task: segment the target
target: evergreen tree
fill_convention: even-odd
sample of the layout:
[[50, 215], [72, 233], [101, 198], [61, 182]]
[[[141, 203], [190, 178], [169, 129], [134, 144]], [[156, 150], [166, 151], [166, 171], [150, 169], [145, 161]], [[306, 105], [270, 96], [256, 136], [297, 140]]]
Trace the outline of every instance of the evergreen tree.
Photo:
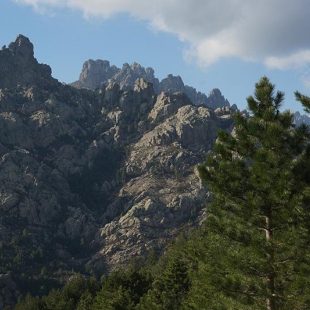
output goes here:
[[169, 262], [167, 267], [163, 274], [163, 283], [165, 295], [164, 301], [164, 305], [165, 305], [164, 309], [181, 309], [182, 301], [187, 292], [189, 288], [188, 268], [185, 262], [181, 258], [177, 257], [177, 258]]
[[129, 310], [134, 309], [139, 302], [141, 297], [146, 294], [149, 289], [151, 285], [152, 281], [150, 274], [146, 271], [140, 268], [133, 262], [128, 270], [120, 269], [111, 273], [107, 279], [103, 282], [101, 291], [98, 292], [94, 300], [93, 309]]
[[[174, 256], [169, 258], [169, 260], [165, 269], [152, 284], [152, 288], [140, 299], [140, 304], [135, 308], [138, 310], [151, 310], [155, 309], [168, 310], [175, 310], [182, 309], [182, 303], [187, 294], [190, 286], [190, 282], [188, 272], [189, 267], [187, 263], [179, 256]], [[182, 253], [181, 248], [178, 252]]]
[[40, 297], [33, 297], [28, 293], [23, 301], [19, 301], [14, 309], [19, 310], [40, 310], [45, 309], [43, 305], [43, 304], [39, 298]]
[[[199, 242], [192, 242], [191, 251], [194, 258], [198, 259], [198, 270], [192, 280], [192, 286], [186, 306], [189, 309], [260, 309], [275, 310], [310, 309], [310, 248], [309, 243], [310, 203], [310, 158], [309, 131], [306, 125], [294, 126], [290, 112], [279, 112], [284, 96], [282, 92], [275, 93], [274, 86], [264, 77], [256, 84], [255, 95], [247, 98], [250, 117], [237, 112], [235, 116], [235, 133], [231, 135], [224, 131], [219, 131], [213, 154], [208, 157], [205, 165], [199, 166], [200, 175], [214, 195], [214, 200], [208, 208], [209, 215], [204, 230], [199, 236]], [[308, 110], [310, 106], [309, 98], [296, 93], [296, 97]]]
[[53, 289], [49, 292], [48, 296], [44, 296], [43, 295], [42, 300], [45, 306], [45, 308], [49, 310], [56, 309], [56, 308], [58, 304], [62, 299], [62, 295], [60, 290]]
[[76, 310], [89, 310], [93, 309], [92, 304], [93, 306], [93, 299], [94, 299], [92, 295], [89, 291], [90, 290], [86, 290], [82, 295], [79, 302], [77, 307]]
[[86, 304], [89, 300], [88, 294], [94, 295], [99, 289], [97, 281], [93, 278], [86, 280], [82, 275], [78, 274], [69, 279], [66, 285], [60, 290], [52, 289], [48, 295], [42, 297], [42, 301], [44, 305], [44, 309], [51, 310], [76, 310], [81, 298], [86, 299], [82, 303]]

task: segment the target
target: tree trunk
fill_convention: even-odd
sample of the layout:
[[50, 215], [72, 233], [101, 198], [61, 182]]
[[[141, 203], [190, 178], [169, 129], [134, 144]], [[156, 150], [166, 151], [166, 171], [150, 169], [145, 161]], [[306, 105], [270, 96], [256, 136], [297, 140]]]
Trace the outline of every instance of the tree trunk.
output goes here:
[[[268, 251], [267, 256], [269, 265], [269, 269], [266, 277], [267, 287], [266, 308], [268, 310], [275, 310], [275, 292], [274, 273], [273, 264], [274, 256], [274, 252], [272, 248]], [[271, 241], [273, 233], [270, 221], [270, 217], [266, 217], [266, 239], [267, 241]]]

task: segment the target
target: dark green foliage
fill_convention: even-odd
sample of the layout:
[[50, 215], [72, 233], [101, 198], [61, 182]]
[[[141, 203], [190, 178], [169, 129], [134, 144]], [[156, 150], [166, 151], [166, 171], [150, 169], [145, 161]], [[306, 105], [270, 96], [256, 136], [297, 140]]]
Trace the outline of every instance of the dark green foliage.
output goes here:
[[19, 303], [18, 304], [14, 309], [17, 310], [39, 310], [44, 309], [43, 306], [43, 302], [37, 297], [33, 297], [29, 294], [27, 294], [24, 301]]
[[158, 260], [157, 264], [149, 268], [154, 275], [154, 279], [150, 290], [142, 297], [140, 302], [135, 309], [140, 310], [151, 310], [155, 309], [172, 310], [183, 309], [183, 304], [187, 297], [187, 295], [191, 285], [190, 276], [190, 272], [193, 267], [193, 262], [188, 260], [188, 256], [186, 252], [187, 240], [182, 234], [170, 245], [168, 252]]
[[[24, 223], [19, 223], [20, 227], [15, 229], [15, 235], [0, 241], [1, 246], [0, 257], [0, 273], [3, 274], [10, 273], [13, 279], [18, 286], [18, 290], [25, 296], [29, 292], [32, 296], [45, 294], [53, 287], [57, 287], [57, 282], [51, 274], [51, 269], [49, 266], [49, 262], [53, 261], [53, 257], [54, 253], [51, 249], [50, 243], [44, 245], [44, 235], [37, 238], [31, 229], [26, 229]], [[41, 273], [42, 268], [45, 269], [45, 273]]]
[[93, 300], [95, 295], [99, 289], [99, 285], [95, 278], [85, 279], [82, 275], [77, 275], [70, 278], [67, 284], [60, 290], [52, 289], [47, 296], [43, 296], [41, 300], [37, 297], [32, 297], [29, 295], [26, 296], [25, 300], [19, 302], [15, 308], [20, 310], [24, 309], [53, 310], [76, 310], [77, 308], [80, 310], [86, 310], [91, 309], [90, 307], [92, 303], [91, 300]]
[[109, 277], [103, 279], [101, 287], [95, 278], [91, 278], [87, 281], [83, 276], [78, 275], [69, 279], [68, 283], [61, 289], [52, 289], [49, 294], [41, 298], [28, 296], [17, 304], [16, 309], [23, 309], [62, 310], [72, 310], [111, 309], [119, 310], [126, 309], [134, 309], [139, 302], [141, 297], [145, 295], [151, 287], [153, 279], [149, 270], [138, 267], [135, 263], [127, 270], [121, 269], [111, 273]]
[[302, 103], [302, 104], [304, 108], [305, 112], [310, 113], [310, 97], [300, 94], [297, 90], [295, 93], [295, 95], [297, 100]]
[[121, 269], [112, 273], [103, 283], [101, 291], [97, 295], [95, 299], [93, 309], [107, 309], [124, 310], [135, 309], [135, 306], [139, 303], [140, 299], [149, 289], [152, 283], [152, 279], [149, 272], [134, 266], [132, 266], [126, 271]]
[[91, 294], [89, 290], [86, 290], [82, 295], [79, 302], [77, 308], [75, 309], [80, 310], [89, 310], [93, 309], [92, 304], [93, 306], [93, 298], [94, 298], [92, 294]]
[[309, 212], [308, 207], [310, 199], [309, 176], [310, 159], [309, 130], [307, 126], [294, 127], [290, 112], [279, 112], [284, 95], [280, 92], [274, 93], [274, 87], [265, 76], [256, 84], [255, 97], [248, 97], [248, 106], [252, 116], [248, 118], [238, 112], [235, 116], [235, 137], [223, 131], [219, 132], [213, 155], [208, 157], [205, 165], [199, 167], [200, 175], [214, 194], [214, 201], [208, 208], [209, 214], [201, 242], [192, 245], [193, 257], [199, 257], [199, 267], [193, 283], [188, 304], [189, 309], [212, 309], [309, 309], [310, 286]]
[[189, 281], [187, 273], [188, 268], [187, 267], [184, 261], [183, 262], [180, 258], [176, 258], [170, 262], [169, 263], [163, 275], [163, 284], [167, 292], [173, 296], [174, 296], [176, 304], [180, 304], [179, 300], [182, 295], [188, 290], [189, 286]]
[[154, 267], [158, 260], [158, 257], [155, 251], [153, 250], [151, 250], [146, 260], [146, 261], [145, 265], [146, 269], [151, 270], [153, 266]]
[[188, 266], [181, 258], [177, 257], [170, 261], [167, 266], [163, 274], [160, 285], [154, 283], [154, 286], [156, 289], [161, 291], [160, 297], [162, 304], [162, 309], [181, 309], [183, 298], [185, 297], [190, 285], [188, 274]]

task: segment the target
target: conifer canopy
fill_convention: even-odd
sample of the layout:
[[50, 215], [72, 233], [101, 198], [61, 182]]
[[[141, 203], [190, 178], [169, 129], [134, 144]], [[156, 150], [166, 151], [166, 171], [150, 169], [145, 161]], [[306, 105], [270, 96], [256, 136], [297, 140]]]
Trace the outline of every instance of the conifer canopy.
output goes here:
[[[230, 309], [282, 309], [310, 309], [310, 248], [309, 244], [310, 206], [310, 161], [309, 128], [304, 124], [295, 127], [290, 111], [280, 111], [284, 96], [282, 92], [275, 92], [275, 86], [264, 76], [255, 86], [255, 94], [247, 99], [250, 116], [236, 112], [235, 117], [235, 128], [233, 134], [219, 130], [213, 153], [207, 159], [205, 164], [199, 166], [200, 175], [213, 194], [213, 201], [208, 208], [208, 216], [204, 233], [203, 245], [200, 250], [195, 250], [199, 258], [199, 271], [193, 282], [188, 303], [190, 309]], [[309, 112], [310, 102], [308, 97], [300, 95], [297, 91], [296, 99], [302, 103], [305, 110]]]

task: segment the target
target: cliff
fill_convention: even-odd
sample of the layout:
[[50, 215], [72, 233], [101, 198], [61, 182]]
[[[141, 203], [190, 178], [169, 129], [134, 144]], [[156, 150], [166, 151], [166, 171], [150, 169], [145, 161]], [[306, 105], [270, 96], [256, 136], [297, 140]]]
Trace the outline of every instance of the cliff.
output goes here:
[[134, 87], [134, 84], [137, 78], [142, 78], [146, 81], [152, 83], [155, 92], [158, 96], [162, 92], [168, 92], [171, 94], [178, 92], [182, 92], [186, 94], [194, 105], [203, 105], [215, 109], [219, 107], [230, 107], [230, 103], [221, 93], [218, 89], [211, 90], [209, 96], [208, 96], [192, 87], [184, 84], [181, 77], [170, 74], [160, 82], [154, 75], [154, 69], [148, 67], [146, 69], [139, 64], [135, 62], [130, 65], [126, 62], [121, 69], [113, 65], [111, 67], [109, 61], [103, 60], [87, 60], [83, 65], [79, 80], [76, 81], [70, 84], [77, 88], [95, 89], [104, 85], [108, 85], [110, 81], [116, 82], [120, 85], [120, 89], [124, 89], [127, 87]]

